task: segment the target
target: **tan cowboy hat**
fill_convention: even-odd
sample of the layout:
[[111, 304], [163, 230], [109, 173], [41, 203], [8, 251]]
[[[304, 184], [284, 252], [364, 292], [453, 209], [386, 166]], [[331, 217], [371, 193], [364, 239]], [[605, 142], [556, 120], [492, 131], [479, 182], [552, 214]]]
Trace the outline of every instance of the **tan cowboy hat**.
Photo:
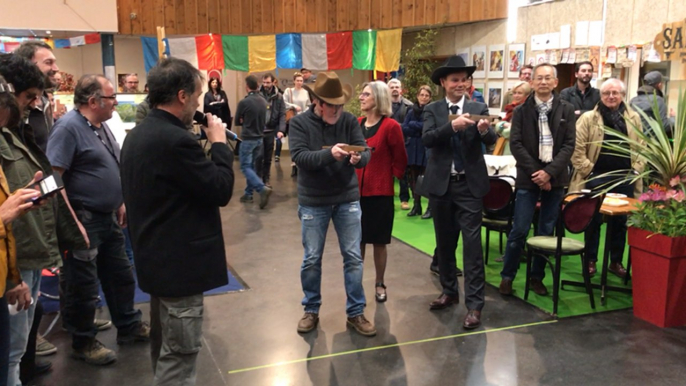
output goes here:
[[318, 74], [315, 84], [305, 84], [302, 86], [317, 98], [322, 100], [327, 103], [333, 105], [342, 105], [348, 102], [351, 98], [353, 94], [353, 87], [349, 84], [342, 84], [336, 73], [332, 72], [322, 72]]

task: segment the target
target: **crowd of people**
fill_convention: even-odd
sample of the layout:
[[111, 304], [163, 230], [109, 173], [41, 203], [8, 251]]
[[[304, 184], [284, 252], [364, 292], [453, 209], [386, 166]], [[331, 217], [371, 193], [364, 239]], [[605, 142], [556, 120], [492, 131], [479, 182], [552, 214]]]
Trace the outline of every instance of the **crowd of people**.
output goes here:
[[[509, 296], [537, 205], [540, 201], [537, 234], [551, 236], [564, 192], [595, 188], [609, 179], [586, 180], [590, 176], [618, 170], [643, 170], [638, 148], [630, 158], [603, 149], [598, 143], [612, 137], [606, 126], [636, 139], [634, 128], [646, 127], [635, 110], [656, 103], [667, 127], [670, 123], [661, 93], [664, 79], [659, 73], [646, 73], [644, 86], [631, 104], [625, 103], [626, 87], [619, 79], [608, 79], [597, 89], [591, 86], [592, 63], [577, 63], [575, 84], [557, 94], [557, 68], [548, 64], [521, 67], [520, 81], [505, 96], [503, 122], [493, 125], [487, 105], [471, 84], [475, 67], [467, 65], [460, 56], [452, 56], [431, 74], [432, 85], [419, 86], [413, 102], [404, 97], [400, 80], [366, 82], [358, 95], [333, 72], [313, 73], [305, 68], [293, 75], [294, 87], [280, 90], [272, 74], [245, 77], [246, 96], [232, 114], [220, 79], [211, 76], [203, 102], [206, 122], [201, 128], [210, 147], [209, 156], [189, 129], [200, 106], [204, 78], [200, 71], [182, 59], [163, 58], [148, 74], [148, 95], [137, 116], [137, 124], [121, 146], [107, 125], [117, 104], [116, 87], [103, 75], [83, 75], [74, 88], [74, 109], [55, 120], [50, 97], [59, 70], [52, 49], [43, 42], [24, 42], [15, 53], [0, 56], [0, 237], [5, 240], [0, 250], [0, 385], [18, 386], [51, 367], [49, 362], [36, 360], [35, 355], [54, 353], [57, 349], [37, 333], [41, 313], [40, 288], [43, 269], [59, 268], [63, 326], [72, 337], [71, 356], [97, 366], [116, 362], [117, 354], [97, 340], [97, 331], [116, 326], [118, 345], [150, 341], [155, 384], [195, 385], [196, 360], [202, 344], [203, 292], [228, 283], [220, 208], [230, 203], [234, 186], [233, 151], [227, 144], [227, 129], [241, 125], [239, 161], [247, 185], [239, 201], [248, 205], [257, 194], [261, 210], [269, 204], [271, 162], [280, 160], [280, 143], [287, 134], [298, 192], [298, 208], [304, 251], [301, 269], [304, 314], [297, 324], [299, 334], [316, 330], [321, 306], [322, 259], [329, 222], [333, 222], [343, 259], [347, 324], [362, 336], [375, 336], [377, 327], [365, 317], [366, 298], [362, 283], [366, 246], [371, 243], [375, 274], [375, 301], [384, 303], [389, 297], [385, 273], [395, 213], [395, 180], [399, 180], [401, 208], [409, 215], [433, 220], [436, 248], [431, 270], [440, 276], [441, 292], [428, 306], [433, 312], [460, 303], [458, 276], [464, 275], [465, 329], [479, 328], [485, 301], [485, 278], [481, 232], [483, 202], [490, 184], [484, 155], [501, 136], [509, 138], [510, 150], [517, 162], [516, 201], [501, 274], [500, 293]], [[622, 278], [627, 273], [622, 264], [627, 218], [616, 216], [609, 270]], [[535, 294], [546, 297], [544, 260], [534, 259], [530, 284]], [[141, 289], [151, 295], [150, 324], [134, 306], [135, 274]], [[599, 216], [586, 232], [591, 274], [596, 272]], [[63, 190], [43, 196], [36, 183], [50, 174], [63, 182]], [[95, 319], [100, 287], [108, 304], [111, 321]], [[612, 191], [632, 197], [642, 189], [641, 183], [616, 185]], [[343, 105], [358, 97], [362, 116], [354, 117]], [[126, 91], [137, 90], [138, 78], [132, 74], [124, 79]], [[464, 273], [457, 268], [457, 244], [461, 236]], [[425, 211], [416, 185], [421, 175], [427, 203]], [[134, 265], [126, 255], [126, 241], [130, 234]], [[431, 101], [439, 87], [444, 97]]]

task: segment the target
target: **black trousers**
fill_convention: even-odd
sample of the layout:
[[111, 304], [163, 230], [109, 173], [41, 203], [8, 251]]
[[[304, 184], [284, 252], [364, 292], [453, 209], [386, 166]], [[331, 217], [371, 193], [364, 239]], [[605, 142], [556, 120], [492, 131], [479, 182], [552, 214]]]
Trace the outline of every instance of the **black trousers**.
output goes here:
[[257, 174], [262, 180], [265, 184], [269, 182], [270, 178], [270, 172], [275, 143], [275, 132], [265, 132], [263, 140], [263, 150], [260, 156], [258, 156], [255, 162], [255, 170]]
[[461, 232], [463, 239], [463, 257], [465, 288], [465, 303], [469, 310], [480, 310], [484, 307], [485, 276], [481, 238], [482, 210], [483, 206], [482, 199], [474, 197], [469, 189], [466, 181], [450, 181], [447, 193], [443, 196], [431, 196], [431, 203], [436, 239], [440, 279], [444, 294], [451, 296], [457, 296], [459, 292], [456, 271], [456, 249]]
[[68, 251], [61, 270], [60, 281], [64, 298], [64, 326], [73, 336], [73, 348], [82, 348], [95, 338], [97, 331], [94, 322], [98, 293], [101, 284], [113, 323], [117, 327], [119, 335], [132, 334], [141, 320], [141, 311], [134, 308], [135, 281], [131, 264], [125, 253], [125, 242], [123, 234], [113, 213], [104, 214], [80, 210], [74, 210], [88, 233], [91, 245], [91, 250]]
[[20, 366], [20, 379], [22, 384], [26, 384], [36, 376], [35, 372], [36, 364], [36, 344], [38, 329], [42, 319], [43, 311], [43, 307], [40, 299], [36, 299], [36, 304], [32, 326], [30, 332], [26, 350], [21, 359]]

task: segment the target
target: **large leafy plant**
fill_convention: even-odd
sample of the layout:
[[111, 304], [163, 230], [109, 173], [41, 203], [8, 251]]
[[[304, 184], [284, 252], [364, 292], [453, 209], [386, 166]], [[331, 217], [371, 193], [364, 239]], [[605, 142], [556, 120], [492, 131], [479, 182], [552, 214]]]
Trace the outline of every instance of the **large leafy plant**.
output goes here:
[[605, 173], [594, 178], [612, 177], [616, 178], [615, 182], [604, 187], [604, 191], [625, 182], [633, 183], [641, 179], [649, 187], [639, 198], [637, 209], [629, 218], [628, 224], [654, 233], [675, 237], [686, 236], [686, 113], [686, 90], [679, 97], [678, 112], [672, 132], [673, 138], [668, 137], [665, 129], [669, 123], [661, 120], [657, 104], [657, 98], [654, 99], [653, 114], [656, 118], [650, 117], [640, 110], [637, 111], [650, 126], [642, 128], [630, 126], [627, 130], [634, 130], [637, 140], [617, 131], [607, 128], [617, 139], [602, 142], [602, 148], [622, 155], [631, 156], [634, 149], [640, 149], [639, 155], [645, 163], [645, 169], [640, 173], [623, 170]]
[[402, 78], [402, 84], [404, 91], [404, 96], [411, 100], [417, 95], [419, 88], [423, 85], [433, 86], [430, 76], [437, 64], [431, 59], [436, 55], [436, 39], [438, 32], [438, 28], [432, 28], [421, 31], [416, 35], [412, 46], [401, 53], [401, 65], [404, 69], [404, 75]]

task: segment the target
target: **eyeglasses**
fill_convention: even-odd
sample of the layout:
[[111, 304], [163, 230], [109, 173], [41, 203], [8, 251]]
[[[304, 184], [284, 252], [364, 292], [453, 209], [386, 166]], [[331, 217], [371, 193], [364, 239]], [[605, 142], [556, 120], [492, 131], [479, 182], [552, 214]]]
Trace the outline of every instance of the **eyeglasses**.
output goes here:
[[600, 94], [605, 97], [612, 96], [621, 96], [622, 94], [621, 92], [617, 91], [605, 91]]
[[361, 96], [366, 98], [371, 96], [371, 93], [367, 92], [363, 92], [360, 94]]
[[117, 98], [117, 94], [114, 94], [110, 96], [100, 96], [100, 98], [115, 100]]

